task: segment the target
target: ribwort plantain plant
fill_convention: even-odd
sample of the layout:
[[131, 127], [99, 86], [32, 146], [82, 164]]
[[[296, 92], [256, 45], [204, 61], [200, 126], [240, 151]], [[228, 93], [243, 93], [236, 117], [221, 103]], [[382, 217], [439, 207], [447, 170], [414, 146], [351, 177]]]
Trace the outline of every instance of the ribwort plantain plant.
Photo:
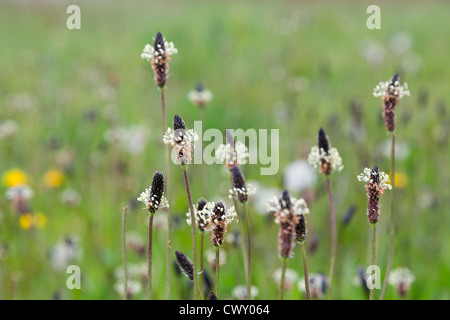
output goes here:
[[331, 188], [330, 175], [335, 171], [340, 171], [343, 169], [342, 160], [336, 148], [332, 148], [329, 140], [324, 130], [321, 127], [318, 133], [318, 145], [313, 147], [308, 157], [308, 161], [314, 168], [318, 168], [320, 174], [324, 175], [326, 177], [327, 189], [329, 197], [331, 232], [331, 257], [329, 277], [329, 299], [333, 300], [333, 281], [335, 262], [337, 251], [337, 230], [335, 210]]
[[383, 300], [389, 279], [389, 274], [391, 269], [394, 252], [395, 228], [394, 200], [395, 178], [395, 131], [396, 127], [395, 118], [395, 108], [404, 96], [409, 96], [410, 94], [407, 83], [400, 85], [400, 79], [398, 74], [396, 74], [388, 81], [379, 83], [374, 89], [373, 94], [376, 97], [381, 97], [382, 101], [383, 113], [382, 113], [386, 129], [392, 135], [391, 148], [391, 170], [392, 190], [390, 198], [390, 239], [388, 263], [385, 277], [380, 297], [380, 300]]
[[245, 222], [246, 233], [247, 237], [247, 246], [246, 269], [247, 289], [248, 295], [247, 297], [250, 301], [252, 298], [251, 294], [252, 282], [252, 240], [251, 225], [250, 218], [248, 213], [247, 204], [249, 195], [255, 194], [255, 189], [250, 185], [247, 187], [244, 176], [238, 166], [235, 164], [231, 170], [232, 176], [232, 183], [233, 187], [230, 191], [230, 198], [234, 199], [236, 204], [238, 200], [242, 205]]
[[217, 202], [214, 207], [212, 211], [211, 218], [211, 224], [212, 230], [211, 239], [213, 244], [215, 248], [216, 258], [215, 262], [216, 266], [216, 284], [215, 293], [217, 297], [219, 297], [220, 265], [220, 248], [223, 244], [225, 235], [227, 231], [228, 225], [231, 222], [236, 219], [236, 214], [234, 206], [227, 210], [223, 202]]
[[309, 213], [309, 210], [304, 199], [297, 199], [289, 195], [288, 191], [283, 191], [281, 198], [275, 197], [267, 203], [269, 213], [274, 214], [275, 218], [275, 222], [279, 224], [278, 243], [279, 241], [279, 255], [282, 260], [280, 287], [279, 288], [279, 299], [283, 301], [284, 295], [284, 291], [286, 268], [287, 259], [292, 257], [293, 249], [295, 245], [294, 239], [296, 238], [296, 229], [300, 223], [302, 215]]
[[[165, 91], [166, 84], [169, 68], [170, 56], [179, 53], [172, 42], [167, 42], [159, 31], [154, 38], [153, 46], [146, 44], [140, 58], [148, 60], [152, 67], [156, 84], [160, 92], [162, 129], [162, 135], [164, 135], [166, 126], [166, 114]], [[171, 254], [172, 218], [170, 209], [167, 210], [168, 228], [168, 236], [166, 252], [166, 277], [165, 298], [169, 299], [170, 295], [171, 279], [171, 262], [170, 258]], [[170, 155], [168, 146], [164, 146], [165, 162], [165, 169], [167, 182], [170, 180], [170, 172], [169, 161]], [[165, 191], [166, 196], [168, 196], [168, 184], [166, 184]]]
[[[180, 165], [182, 170], [188, 202], [191, 221], [196, 221], [195, 216], [195, 210], [193, 204], [190, 186], [187, 169], [188, 164], [190, 164], [192, 160], [192, 145], [194, 141], [198, 139], [197, 134], [191, 129], [186, 129], [185, 123], [182, 118], [175, 114], [173, 122], [173, 129], [169, 127], [164, 135], [163, 142], [173, 147], [175, 155], [174, 163]], [[191, 223], [192, 237], [193, 266], [195, 271], [193, 276], [194, 286], [194, 291], [193, 295], [195, 300], [198, 291], [197, 262], [197, 232], [196, 223]]]
[[[380, 196], [384, 193], [385, 189], [391, 189], [391, 187], [388, 175], [383, 172], [380, 172], [378, 167], [374, 166], [372, 169], [368, 168], [364, 168], [364, 172], [357, 176], [358, 180], [366, 183], [365, 187], [368, 200], [367, 208], [367, 212], [368, 220], [372, 227], [371, 248], [371, 264], [372, 266], [376, 265], [376, 225], [379, 219], [380, 213]], [[374, 301], [374, 290], [373, 286], [370, 290], [370, 295], [369, 299]]]
[[148, 295], [150, 301], [153, 297], [152, 286], [152, 251], [153, 229], [153, 221], [154, 215], [159, 209], [164, 208], [168, 208], [169, 205], [167, 200], [164, 195], [164, 176], [162, 172], [156, 171], [153, 176], [153, 178], [151, 186], [143, 191], [137, 200], [143, 202], [146, 206], [149, 213], [149, 224], [148, 247], [148, 286], [149, 293]]

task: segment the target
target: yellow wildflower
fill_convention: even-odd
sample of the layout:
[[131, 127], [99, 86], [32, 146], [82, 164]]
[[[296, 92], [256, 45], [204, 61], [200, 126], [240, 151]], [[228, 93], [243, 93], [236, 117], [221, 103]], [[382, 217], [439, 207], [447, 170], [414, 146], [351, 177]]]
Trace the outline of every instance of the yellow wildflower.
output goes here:
[[19, 185], [26, 185], [28, 181], [28, 179], [27, 174], [23, 171], [19, 169], [11, 169], [3, 174], [2, 179], [3, 184], [7, 187], [13, 187]]
[[44, 176], [44, 183], [47, 188], [55, 188], [60, 187], [64, 180], [64, 173], [59, 170], [53, 169], [47, 171]]
[[33, 216], [29, 213], [25, 213], [21, 215], [20, 216], [19, 221], [19, 225], [22, 229], [27, 230], [28, 230], [32, 227], [33, 223]]
[[[400, 172], [396, 172], [395, 175], [395, 188], [401, 189], [406, 187], [408, 183], [408, 176], [404, 173]], [[391, 173], [390, 172], [389, 177], [391, 180], [392, 181], [391, 177]]]

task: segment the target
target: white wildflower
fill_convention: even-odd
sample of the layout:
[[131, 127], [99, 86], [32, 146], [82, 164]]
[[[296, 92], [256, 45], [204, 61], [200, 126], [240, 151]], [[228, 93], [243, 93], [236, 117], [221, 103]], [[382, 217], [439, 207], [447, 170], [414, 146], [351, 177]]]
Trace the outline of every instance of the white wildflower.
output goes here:
[[327, 163], [331, 165], [331, 169], [330, 173], [336, 170], [339, 172], [343, 169], [342, 159], [339, 154], [338, 149], [330, 147], [328, 154], [324, 149], [317, 146], [313, 146], [308, 156], [308, 161], [310, 165], [314, 168], [320, 168], [323, 163]]
[[[370, 182], [371, 183], [373, 182], [372, 175], [372, 169], [366, 167], [363, 173], [359, 174], [357, 177], [358, 180], [366, 183]], [[392, 188], [389, 177], [386, 173], [382, 172], [379, 172], [380, 179], [380, 183], [379, 184], [381, 188], [390, 190]]]

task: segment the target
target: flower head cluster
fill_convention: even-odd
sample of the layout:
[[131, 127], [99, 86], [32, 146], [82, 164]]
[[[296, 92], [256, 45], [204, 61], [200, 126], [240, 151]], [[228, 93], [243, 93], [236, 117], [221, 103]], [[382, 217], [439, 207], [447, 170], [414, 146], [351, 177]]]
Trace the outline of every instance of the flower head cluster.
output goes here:
[[411, 283], [415, 281], [415, 277], [411, 271], [407, 268], [403, 267], [399, 268], [397, 268], [391, 271], [389, 277], [389, 283], [394, 286], [396, 290], [400, 297], [405, 297], [409, 291]]
[[229, 199], [235, 199], [243, 203], [248, 201], [248, 197], [256, 193], [256, 189], [253, 185], [245, 183], [245, 179], [240, 169], [235, 164], [232, 169], [232, 180], [233, 188], [229, 190]]
[[211, 217], [212, 232], [211, 239], [215, 247], [219, 247], [223, 244], [225, 235], [227, 231], [228, 224], [236, 219], [237, 221], [237, 217], [234, 206], [227, 210], [222, 202], [217, 202], [214, 207]]
[[410, 96], [410, 92], [408, 86], [406, 82], [401, 85], [400, 82], [399, 76], [400, 75], [396, 74], [388, 81], [382, 82], [381, 80], [378, 85], [374, 88], [373, 93], [374, 97], [383, 97], [390, 96], [395, 97], [399, 99], [403, 98], [403, 96]]
[[28, 200], [32, 197], [34, 193], [32, 189], [26, 185], [20, 184], [8, 188], [5, 193], [6, 199], [10, 200], [12, 206], [15, 212], [19, 214], [29, 213], [30, 209], [28, 204]]
[[141, 58], [145, 59], [151, 63], [154, 74], [155, 80], [158, 87], [163, 88], [165, 85], [169, 68], [168, 63], [170, 60], [170, 56], [179, 52], [174, 46], [173, 42], [167, 42], [159, 31], [154, 38], [154, 45], [146, 44], [141, 54]]
[[169, 127], [166, 132], [163, 138], [163, 142], [173, 147], [177, 158], [174, 159], [175, 163], [182, 165], [188, 165], [192, 160], [192, 146], [193, 142], [198, 140], [198, 135], [191, 129], [187, 130], [184, 122], [181, 117], [175, 114], [173, 124], [173, 129]]
[[391, 189], [390, 181], [388, 175], [383, 172], [380, 172], [378, 167], [374, 165], [373, 169], [365, 168], [363, 173], [357, 176], [358, 180], [366, 183], [365, 187], [367, 194], [368, 201], [367, 210], [368, 219], [370, 224], [377, 223], [380, 213], [380, 205], [379, 201], [381, 194], [383, 194], [386, 189]]
[[[210, 231], [211, 219], [212, 212], [215, 206], [214, 202], [208, 202], [202, 198], [202, 199], [199, 200], [197, 204], [197, 208], [194, 208], [194, 216], [198, 227], [200, 231], [204, 232], [205, 231]], [[186, 221], [188, 225], [191, 225], [191, 219], [190, 212], [187, 212], [186, 215], [187, 218]]]
[[[288, 258], [292, 256], [294, 245], [294, 238], [297, 238], [303, 242], [306, 237], [306, 227], [302, 218], [303, 214], [309, 214], [309, 210], [304, 199], [298, 199], [291, 197], [287, 191], [284, 191], [280, 199], [275, 197], [267, 203], [269, 213], [275, 214], [275, 222], [280, 225], [278, 237], [279, 237], [279, 252], [281, 257]], [[303, 222], [303, 226], [297, 226]]]
[[336, 148], [332, 148], [328, 138], [325, 133], [323, 129], [321, 128], [318, 135], [318, 146], [313, 146], [308, 157], [308, 161], [311, 166], [315, 168], [319, 168], [319, 173], [326, 175], [330, 175], [334, 171], [340, 171], [343, 169], [342, 160], [337, 149]]
[[226, 167], [230, 170], [236, 165], [246, 164], [249, 156], [248, 149], [243, 142], [239, 141], [235, 141], [233, 136], [228, 129], [226, 132], [226, 144], [221, 144], [217, 149], [215, 153], [215, 157], [222, 163], [224, 163]]
[[152, 214], [156, 213], [156, 211], [162, 208], [168, 208], [169, 206], [168, 202], [164, 195], [164, 175], [158, 171], [154, 173], [152, 184], [149, 188], [145, 189], [137, 199], [138, 201], [142, 202], [146, 205], [146, 209]]
[[205, 108], [206, 104], [210, 102], [213, 96], [211, 92], [210, 91], [205, 89], [202, 83], [199, 83], [196, 88], [196, 89], [190, 92], [189, 91], [188, 98], [189, 100], [200, 108]]
[[376, 97], [382, 97], [383, 117], [385, 124], [386, 129], [391, 132], [395, 130], [395, 107], [404, 96], [410, 96], [410, 91], [409, 91], [407, 83], [402, 84], [401, 86], [398, 74], [395, 74], [390, 81], [381, 82], [374, 88], [373, 95]]

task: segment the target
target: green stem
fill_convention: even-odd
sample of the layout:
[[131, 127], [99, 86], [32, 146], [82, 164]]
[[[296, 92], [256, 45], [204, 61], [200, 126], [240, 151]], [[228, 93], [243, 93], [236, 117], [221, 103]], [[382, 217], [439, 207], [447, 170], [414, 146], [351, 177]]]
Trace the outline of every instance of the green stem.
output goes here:
[[279, 300], [283, 300], [284, 296], [285, 279], [286, 267], [286, 257], [282, 257], [282, 272], [281, 276], [280, 285]]
[[203, 255], [204, 249], [204, 233], [202, 230], [201, 234], [200, 243], [200, 288], [199, 292], [201, 293], [200, 296], [203, 301], [204, 297], [204, 259]]
[[393, 258], [394, 252], [395, 225], [394, 214], [394, 200], [395, 178], [395, 132], [392, 132], [391, 156], [391, 181], [392, 189], [390, 195], [390, 241], [388, 261], [387, 268], [380, 297], [380, 301], [384, 299], [385, 293], [387, 286]]
[[[248, 270], [247, 261], [247, 253], [245, 243], [243, 239], [244, 239], [245, 229], [244, 223], [240, 223], [241, 228], [240, 233], [240, 238], [241, 248], [243, 256], [244, 266], [244, 271], [246, 278], [247, 283], [248, 281], [248, 275], [246, 271]], [[239, 209], [239, 202], [234, 197], [233, 199], [235, 210], [240, 221], [242, 221], [242, 214], [240, 210]]]
[[220, 256], [219, 254], [220, 248], [218, 245], [216, 248], [216, 259], [215, 263], [216, 273], [216, 290], [215, 295], [216, 293], [217, 298], [219, 298], [219, 279], [220, 261]]
[[[166, 255], [166, 268], [165, 291], [165, 299], [167, 300], [170, 298], [171, 280], [172, 265], [171, 264], [171, 247], [172, 225], [172, 220], [170, 206], [167, 208], [168, 230], [168, 235]], [[170, 200], [168, 189], [170, 178], [170, 169], [169, 162], [170, 154], [169, 145], [164, 145], [165, 161], [165, 168], [166, 182], [164, 186], [165, 197]], [[160, 88], [161, 96], [162, 125], [162, 134], [164, 137], [166, 125], [166, 113], [164, 88]]]
[[250, 218], [247, 209], [246, 201], [243, 204], [243, 209], [245, 218], [245, 222], [247, 231], [247, 281], [247, 299], [250, 300], [252, 299], [251, 293], [252, 283], [252, 243], [251, 238], [252, 238], [250, 222]]
[[327, 176], [327, 186], [329, 197], [330, 208], [331, 228], [331, 258], [329, 278], [330, 287], [329, 290], [329, 300], [333, 300], [333, 280], [335, 263], [337, 247], [337, 234], [336, 221], [334, 204], [332, 196], [330, 180]]
[[[372, 242], [371, 261], [371, 265], [374, 266], [376, 265], [376, 223], [373, 223], [372, 226]], [[370, 290], [370, 300], [374, 300], [374, 289], [373, 286]]]
[[[195, 300], [198, 293], [198, 286], [197, 271], [198, 273], [197, 264], [197, 227], [195, 223], [191, 223], [192, 231], [192, 241], [193, 263], [193, 271], [194, 293], [194, 298]], [[190, 187], [189, 182], [186, 165], [182, 165], [182, 167], [184, 178], [187, 195], [188, 200], [191, 219], [192, 222], [196, 222], [195, 216]]]
[[154, 214], [150, 213], [149, 218], [149, 229], [148, 250], [148, 284], [149, 296], [149, 300], [153, 300], [152, 289], [152, 248], [153, 228], [153, 215]]
[[124, 291], [123, 300], [127, 300], [128, 296], [128, 273], [127, 268], [126, 247], [126, 216], [128, 208], [128, 206], [127, 206], [123, 208], [122, 219], [122, 253], [124, 272]]
[[311, 299], [310, 293], [309, 280], [307, 265], [306, 256], [304, 245], [304, 244], [302, 241], [300, 244], [302, 255], [303, 266], [304, 272], [305, 285], [306, 299], [309, 300]]

